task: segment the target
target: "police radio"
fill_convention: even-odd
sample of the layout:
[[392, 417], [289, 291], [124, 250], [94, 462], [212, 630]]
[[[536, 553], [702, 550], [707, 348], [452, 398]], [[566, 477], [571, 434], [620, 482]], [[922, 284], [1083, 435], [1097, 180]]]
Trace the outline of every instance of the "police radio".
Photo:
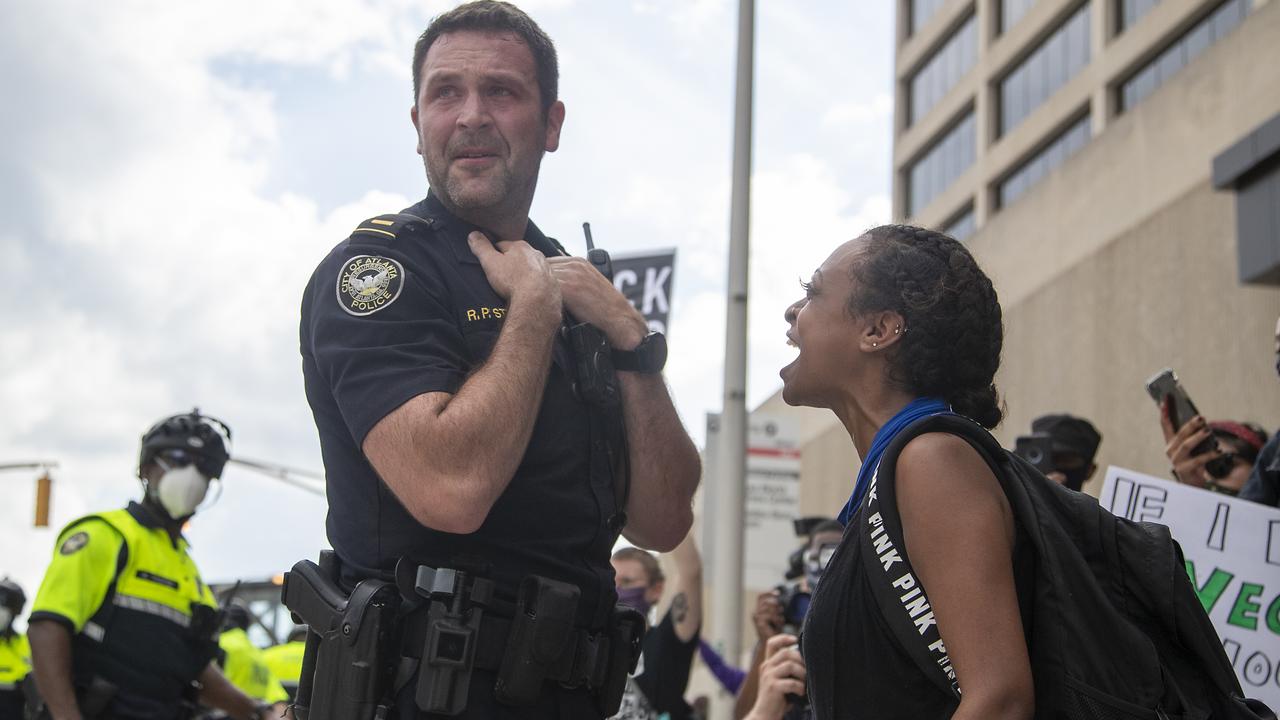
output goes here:
[[[579, 395], [590, 404], [608, 408], [617, 406], [620, 401], [620, 391], [612, 358], [612, 351], [605, 333], [593, 325], [572, 320], [565, 332], [577, 360], [577, 378], [576, 389]], [[606, 250], [594, 246], [589, 223], [584, 222], [583, 226], [588, 252], [587, 259], [610, 282], [613, 274], [610, 256]]]
[[587, 257], [590, 263], [598, 269], [608, 280], [613, 281], [613, 272], [609, 253], [605, 250], [594, 246], [593, 238], [589, 222], [583, 222], [583, 228], [587, 250], [588, 250]]

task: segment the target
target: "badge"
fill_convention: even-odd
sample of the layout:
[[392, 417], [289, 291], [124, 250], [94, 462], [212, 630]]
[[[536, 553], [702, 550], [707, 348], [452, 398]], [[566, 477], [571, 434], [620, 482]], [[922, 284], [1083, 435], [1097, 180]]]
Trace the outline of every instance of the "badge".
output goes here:
[[85, 532], [81, 531], [74, 534], [67, 538], [60, 547], [59, 551], [63, 556], [73, 554], [87, 545], [89, 541], [89, 535]]
[[379, 256], [361, 255], [347, 260], [339, 276], [336, 289], [338, 302], [347, 313], [356, 316], [368, 316], [390, 305], [398, 298], [403, 286], [403, 268], [397, 261]]

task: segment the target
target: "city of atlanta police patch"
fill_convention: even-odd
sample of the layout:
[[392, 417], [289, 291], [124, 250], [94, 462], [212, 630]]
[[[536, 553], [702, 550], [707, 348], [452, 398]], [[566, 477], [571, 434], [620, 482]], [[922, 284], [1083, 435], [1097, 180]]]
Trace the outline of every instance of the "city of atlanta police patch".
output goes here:
[[398, 261], [378, 256], [360, 255], [348, 260], [338, 278], [336, 290], [338, 302], [347, 313], [356, 316], [368, 316], [390, 305], [398, 298], [403, 286], [403, 269]]
[[65, 555], [69, 555], [73, 554], [87, 545], [89, 540], [89, 537], [86, 532], [81, 531], [74, 534], [69, 537], [64, 541], [59, 550], [60, 554]]

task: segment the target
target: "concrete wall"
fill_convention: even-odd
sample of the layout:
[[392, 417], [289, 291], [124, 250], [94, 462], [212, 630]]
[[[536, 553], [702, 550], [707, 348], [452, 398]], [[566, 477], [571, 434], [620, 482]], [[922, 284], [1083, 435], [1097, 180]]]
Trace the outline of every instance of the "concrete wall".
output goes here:
[[[1051, 411], [1066, 411], [1090, 418], [1104, 435], [1098, 458], [1099, 467], [1115, 464], [1161, 476], [1169, 472], [1155, 406], [1145, 392], [1144, 381], [1162, 367], [1172, 366], [1201, 410], [1209, 417], [1257, 421], [1270, 430], [1280, 425], [1280, 379], [1275, 373], [1272, 335], [1280, 308], [1280, 290], [1236, 284], [1233, 197], [1211, 190], [1207, 180], [1017, 303], [1005, 307], [1006, 347], [997, 384], [1006, 397], [1008, 416], [996, 436], [1009, 447], [1015, 436], [1028, 430], [1032, 418]], [[1086, 490], [1097, 494], [1102, 473]]]

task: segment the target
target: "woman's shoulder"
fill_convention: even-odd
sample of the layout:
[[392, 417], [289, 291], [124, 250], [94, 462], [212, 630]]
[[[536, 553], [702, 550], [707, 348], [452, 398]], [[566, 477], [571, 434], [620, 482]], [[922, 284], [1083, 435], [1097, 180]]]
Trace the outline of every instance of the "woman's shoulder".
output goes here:
[[922, 491], [935, 500], [944, 500], [949, 497], [962, 496], [975, 492], [1003, 494], [994, 472], [982, 454], [966, 438], [947, 432], [927, 432], [912, 438], [903, 448], [897, 459], [895, 470], [895, 483], [901, 496], [904, 492], [909, 496]]

